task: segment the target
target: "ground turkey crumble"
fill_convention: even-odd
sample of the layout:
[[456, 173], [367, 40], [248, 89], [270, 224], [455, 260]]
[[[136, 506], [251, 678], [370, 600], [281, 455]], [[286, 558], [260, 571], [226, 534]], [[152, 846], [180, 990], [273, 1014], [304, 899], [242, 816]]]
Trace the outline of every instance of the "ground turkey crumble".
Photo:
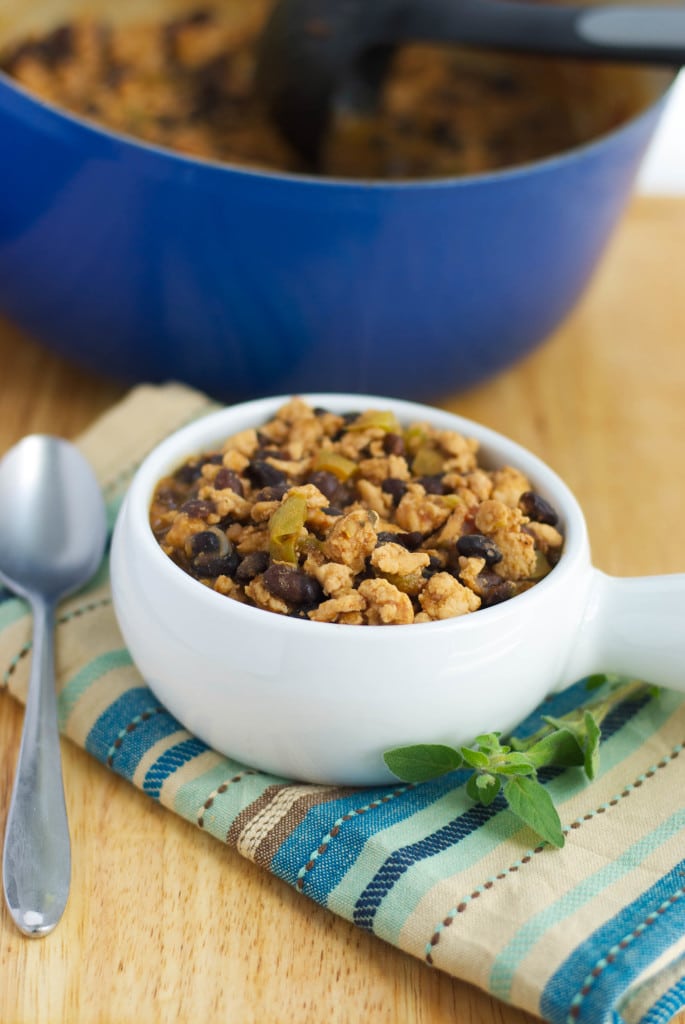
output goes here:
[[381, 625], [418, 623], [455, 617], [510, 599], [545, 577], [560, 558], [563, 542], [556, 512], [517, 468], [504, 466], [490, 469], [479, 465], [477, 441], [421, 422], [402, 426], [391, 412], [381, 409], [340, 415], [308, 404], [297, 397], [285, 403], [267, 423], [229, 437], [219, 449], [193, 457], [157, 484], [150, 511], [150, 524], [161, 547], [185, 572], [227, 597], [277, 613], [331, 623]]

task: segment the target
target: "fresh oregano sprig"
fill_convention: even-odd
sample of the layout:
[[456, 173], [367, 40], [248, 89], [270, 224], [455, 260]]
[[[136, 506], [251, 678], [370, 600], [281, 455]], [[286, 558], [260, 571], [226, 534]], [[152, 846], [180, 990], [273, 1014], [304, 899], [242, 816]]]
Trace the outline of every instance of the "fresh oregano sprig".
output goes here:
[[563, 847], [565, 839], [559, 816], [548, 791], [538, 778], [539, 769], [550, 767], [581, 767], [589, 780], [595, 779], [599, 768], [601, 723], [615, 705], [631, 697], [638, 697], [654, 689], [639, 682], [627, 683], [620, 679], [600, 675], [590, 677], [586, 684], [589, 691], [602, 690], [602, 695], [562, 717], [543, 716], [544, 725], [533, 735], [524, 739], [513, 737], [503, 744], [500, 732], [481, 734], [469, 745], [454, 747], [442, 744], [420, 744], [393, 749], [384, 754], [385, 764], [402, 781], [416, 783], [424, 782], [460, 768], [472, 769], [465, 788], [468, 795], [474, 802], [489, 806], [501, 791], [510, 809], [543, 840], [556, 847]]

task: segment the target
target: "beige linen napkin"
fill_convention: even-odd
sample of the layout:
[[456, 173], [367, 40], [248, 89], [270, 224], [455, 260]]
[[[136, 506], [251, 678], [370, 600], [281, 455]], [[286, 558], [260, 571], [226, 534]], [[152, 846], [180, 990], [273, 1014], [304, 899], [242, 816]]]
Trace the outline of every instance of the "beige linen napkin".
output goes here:
[[[674, 693], [623, 701], [603, 723], [602, 766], [597, 779], [587, 786], [576, 770], [546, 773], [545, 781], [559, 809], [568, 841], [562, 851], [540, 845], [498, 799], [489, 808], [473, 805], [465, 793], [466, 772], [458, 771], [430, 783], [353, 791], [283, 782], [211, 751], [161, 707], [133, 665], [115, 622], [105, 561], [96, 580], [60, 607], [56, 634], [60, 724], [62, 733], [174, 812], [226, 842], [320, 904], [437, 968], [473, 983], [501, 999], [559, 1024], [577, 1021], [656, 1024], [667, 1020], [685, 1001], [682, 960], [685, 949], [685, 758], [685, 705]], [[111, 525], [129, 481], [144, 455], [170, 432], [216, 407], [206, 397], [183, 386], [137, 387], [80, 438], [79, 445], [96, 470], [107, 501]], [[6, 592], [0, 592], [0, 676], [4, 689], [24, 701], [30, 657], [30, 622], [26, 605]], [[561, 715], [587, 699], [581, 683], [545, 703], [544, 713]], [[518, 731], [533, 731], [540, 718], [533, 714]]]

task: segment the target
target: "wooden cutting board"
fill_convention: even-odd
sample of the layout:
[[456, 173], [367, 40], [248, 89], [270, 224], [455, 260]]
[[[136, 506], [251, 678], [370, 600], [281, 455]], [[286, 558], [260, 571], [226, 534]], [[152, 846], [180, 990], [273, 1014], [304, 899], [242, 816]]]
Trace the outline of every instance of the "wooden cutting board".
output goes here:
[[[316, 906], [203, 833], [180, 820], [69, 744], [64, 742], [65, 782], [73, 840], [73, 889], [66, 916], [48, 939], [27, 941], [15, 931], [3, 904], [0, 914], [0, 1020], [9, 1024], [187, 1021], [257, 1022], [372, 1021], [376, 1024], [458, 1022], [520, 1024], [533, 1019], [417, 962]], [[568, 481], [586, 511], [596, 566], [621, 576], [685, 570], [685, 282], [685, 200], [641, 198], [632, 203], [586, 295], [570, 318], [542, 348], [509, 372], [462, 396], [436, 396], [436, 403], [490, 425], [536, 451]], [[26, 432], [45, 431], [73, 436], [124, 392], [120, 386], [77, 370], [0, 321], [0, 453]], [[7, 695], [0, 695], [0, 821], [4, 824], [20, 736], [21, 711]]]

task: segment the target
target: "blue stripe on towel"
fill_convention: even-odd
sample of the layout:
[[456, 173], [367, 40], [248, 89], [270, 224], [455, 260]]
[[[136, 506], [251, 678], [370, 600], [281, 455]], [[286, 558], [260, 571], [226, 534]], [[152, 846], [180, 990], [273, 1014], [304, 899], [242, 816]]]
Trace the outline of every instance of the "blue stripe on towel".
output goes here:
[[[685, 1005], [685, 976], [662, 995], [642, 1019], [640, 1024], [667, 1024]], [[685, 964], [682, 968], [685, 972]]]
[[375, 916], [383, 900], [403, 874], [414, 865], [460, 842], [480, 828], [496, 814], [506, 808], [506, 802], [499, 796], [488, 808], [476, 803], [464, 813], [433, 833], [414, 843], [394, 851], [374, 877], [360, 896], [354, 909], [353, 920], [356, 925], [367, 930], [372, 930]]
[[157, 741], [181, 728], [177, 720], [162, 708], [150, 690], [146, 686], [129, 690], [111, 704], [93, 725], [86, 739], [85, 749], [125, 778], [132, 779], [139, 762], [149, 748]]
[[[357, 860], [368, 840], [378, 833], [399, 823], [428, 808], [453, 788], [464, 783], [468, 775], [463, 771], [414, 787], [399, 782], [394, 786], [361, 790], [354, 795], [318, 804], [309, 811], [304, 820], [284, 841], [275, 854], [271, 866], [273, 872], [295, 885], [301, 877], [301, 888], [308, 896], [325, 905], [327, 898]], [[326, 842], [326, 856], [317, 858], [316, 867], [302, 876], [301, 867], [310, 861], [312, 853], [318, 849], [322, 842]], [[327, 841], [331, 828], [337, 827], [339, 834]]]
[[209, 749], [204, 742], [194, 737], [190, 737], [166, 750], [147, 772], [143, 785], [143, 790], [155, 799], [159, 799], [160, 793], [165, 780], [177, 771], [182, 766]]
[[[487, 808], [475, 805], [440, 829], [417, 842], [394, 851], [369, 883], [359, 898], [353, 914], [354, 924], [371, 931], [375, 916], [381, 904], [398, 880], [406, 871], [425, 858], [430, 857], [465, 839], [486, 823], [497, 813], [505, 809], [507, 803], [500, 796]], [[644, 706], [645, 701], [623, 701], [605, 720], [602, 727], [603, 740], [607, 739], [625, 725]], [[540, 774], [540, 780], [546, 782], [559, 775], [558, 768]], [[548, 714], [547, 705], [543, 705], [544, 713]], [[455, 778], [462, 774], [455, 772]]]
[[[583, 1024], [608, 1024], [620, 1019], [614, 1011], [615, 1004], [644, 969], [681, 938], [685, 930], [685, 860], [681, 862], [580, 944], [551, 977], [541, 996], [540, 1013], [553, 1024]], [[684, 992], [677, 986], [670, 991], [671, 1001], [683, 998]], [[593, 969], [599, 972], [592, 978]]]
[[[348, 820], [340, 823], [341, 841], [327, 843], [325, 858], [304, 878], [302, 888], [309, 896], [325, 905], [328, 896], [337, 886], [359, 856], [367, 841], [376, 834], [422, 811], [465, 783], [469, 773], [461, 771], [408, 790], [399, 797], [358, 814], [358, 808], [369, 806], [392, 789], [363, 790], [358, 796], [324, 802], [312, 808], [298, 828], [294, 830], [275, 854], [271, 867], [274, 873], [293, 884], [297, 881], [299, 867], [309, 861], [311, 852], [316, 849], [343, 815], [350, 814]], [[559, 716], [567, 713], [587, 700], [589, 695], [583, 681], [566, 690], [549, 698], [516, 729], [517, 735], [529, 735], [543, 725], [541, 713]], [[458, 827], [461, 837], [466, 836], [505, 805], [499, 800], [483, 818], [482, 808], [472, 821]], [[643, 701], [625, 706], [614, 729], [626, 722], [642, 705]], [[543, 773], [546, 781], [559, 776], [559, 769]], [[431, 852], [436, 852], [441, 840], [432, 841], [428, 840]], [[455, 839], [450, 831], [443, 848]]]

